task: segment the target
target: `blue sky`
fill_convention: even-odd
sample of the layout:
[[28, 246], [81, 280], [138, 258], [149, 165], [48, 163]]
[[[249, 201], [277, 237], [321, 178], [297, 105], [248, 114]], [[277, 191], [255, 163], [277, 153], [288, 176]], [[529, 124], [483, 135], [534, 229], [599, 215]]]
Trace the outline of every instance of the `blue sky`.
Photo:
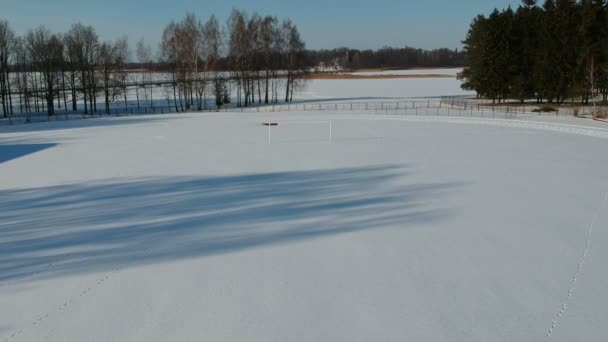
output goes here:
[[504, 8], [509, 5], [516, 6], [520, 0], [419, 0], [415, 1], [401, 0], [350, 1], [342, 0], [302, 0], [298, 1], [248, 0], [138, 0], [0, 0], [0, 18], [8, 20], [15, 31], [22, 33], [34, 26], [43, 25], [56, 32], [66, 31], [73, 22], [80, 22], [93, 25], [103, 39], [114, 39], [126, 34], [132, 43], [143, 37], [152, 45], [157, 46], [163, 27], [171, 20], [181, 18], [188, 10], [205, 19], [215, 13], [223, 23], [233, 7], [243, 8], [250, 12], [256, 11], [261, 14], [267, 14], [290, 18], [297, 24], [308, 47], [316, 49], [346, 46], [359, 49], [406, 45], [424, 48], [435, 48], [440, 47], [459, 48], [472, 18], [478, 13], [488, 13], [495, 7]]

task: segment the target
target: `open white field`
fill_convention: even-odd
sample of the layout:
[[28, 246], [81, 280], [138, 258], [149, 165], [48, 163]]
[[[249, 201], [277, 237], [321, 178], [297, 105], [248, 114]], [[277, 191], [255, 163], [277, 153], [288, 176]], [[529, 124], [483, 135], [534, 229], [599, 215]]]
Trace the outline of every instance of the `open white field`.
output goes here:
[[[294, 93], [294, 102], [305, 101], [328, 100], [351, 101], [385, 100], [424, 97], [429, 97], [461, 95], [468, 95], [475, 96], [474, 92], [461, 90], [461, 81], [454, 78], [428, 78], [394, 79], [321, 79], [307, 80], [300, 83], [298, 88]], [[451, 75], [455, 76], [462, 69], [430, 69], [428, 70], [399, 70], [379, 72], [369, 72], [353, 73], [357, 75], [425, 75], [432, 74]], [[172, 89], [155, 88], [153, 95], [159, 105], [172, 105]], [[281, 83], [278, 97], [281, 101], [285, 98], [284, 87]], [[147, 98], [142, 90], [139, 94], [141, 104], [145, 105]], [[131, 105], [135, 104], [136, 94], [132, 92], [128, 95]], [[160, 74], [154, 74], [153, 79], [167, 79]], [[234, 87], [231, 92], [235, 102], [236, 91]], [[209, 100], [212, 105], [213, 96], [208, 94]], [[116, 105], [121, 106], [120, 98]]]
[[[328, 79], [300, 80], [293, 97], [294, 103], [327, 102], [388, 102], [418, 100], [415, 98], [433, 98], [437, 99], [441, 96], [468, 95], [475, 96], [473, 92], [465, 91], [460, 88], [461, 82], [455, 78], [442, 78], [382, 79]], [[156, 86], [144, 88], [129, 88], [125, 97], [123, 93], [112, 99], [110, 109], [112, 114], [125, 113], [165, 113], [169, 111], [175, 111], [175, 105], [173, 88], [168, 86]], [[142, 74], [130, 74], [131, 82], [148, 82], [152, 80], [165, 81], [169, 79], [168, 75], [162, 73]], [[457, 69], [439, 69], [429, 70], [386, 71], [388, 73], [407, 74], [425, 72], [439, 73], [455, 73]], [[203, 109], [210, 110], [216, 108], [215, 99], [209, 86], [205, 95], [206, 105]], [[25, 115], [21, 114], [16, 118], [10, 120], [0, 117], [0, 126], [20, 122], [25, 122]], [[285, 97], [285, 89], [284, 80], [279, 80], [278, 91], [276, 98], [283, 104]], [[55, 108], [60, 117], [65, 112], [65, 108], [70, 108], [71, 99], [67, 96], [65, 100], [58, 103], [62, 108]], [[231, 84], [231, 94], [232, 102], [223, 108], [235, 108], [237, 101], [236, 97], [237, 93], [236, 84]], [[104, 113], [104, 98], [101, 94], [97, 99], [98, 114]], [[33, 121], [46, 121], [46, 111], [42, 110], [34, 115]], [[19, 98], [14, 98], [14, 112], [21, 113], [22, 109], [19, 105]], [[84, 112], [84, 101], [80, 97], [77, 102], [80, 113]], [[257, 93], [264, 97], [263, 90]], [[260, 99], [256, 96], [256, 106]]]
[[294, 99], [299, 100], [325, 100], [329, 99], [338, 100], [347, 100], [351, 101], [360, 100], [376, 100], [399, 99], [421, 97], [432, 97], [440, 95], [448, 96], [465, 95], [469, 95], [474, 96], [474, 93], [460, 89], [461, 82], [455, 78], [412, 78], [410, 79], [372, 79], [350, 80], [310, 80], [306, 82], [304, 87], [298, 90], [294, 95]]
[[[420, 97], [432, 97], [440, 95], [448, 96], [453, 95], [475, 95], [475, 92], [465, 91], [460, 88], [461, 82], [454, 77], [462, 70], [462, 68], [448, 69], [396, 70], [361, 72], [355, 72], [354, 75], [370, 76], [381, 75], [444, 75], [455, 76], [451, 78], [423, 78], [401, 79], [319, 79], [303, 81], [294, 94], [294, 101], [327, 100], [352, 100], [389, 99], [394, 98], [398, 99]], [[172, 105], [173, 90], [169, 88], [153, 88], [153, 96], [158, 105]], [[165, 80], [170, 79], [168, 75], [160, 73], [155, 73], [150, 76], [143, 74], [132, 74], [133, 81], [151, 78], [155, 80]], [[145, 106], [148, 96], [144, 91], [140, 89], [139, 98], [141, 105]], [[130, 91], [128, 98], [132, 106], [136, 104], [136, 91]], [[284, 99], [283, 86], [281, 83], [279, 99]], [[117, 105], [120, 109], [122, 99], [118, 98]], [[232, 96], [236, 97], [236, 89], [232, 89]], [[211, 104], [213, 95], [207, 94]]]
[[447, 75], [456, 77], [458, 73], [462, 72], [462, 68], [441, 68], [437, 69], [420, 69], [398, 70], [370, 71], [362, 71], [352, 73], [355, 75], [369, 76], [384, 75]]
[[[195, 114], [84, 120], [0, 128], [0, 341], [562, 341], [599, 341], [605, 339], [608, 302], [608, 205], [607, 126], [558, 122], [548, 117], [513, 120], [401, 117], [325, 113], [243, 113]], [[260, 123], [269, 121], [280, 123], [270, 131]]]

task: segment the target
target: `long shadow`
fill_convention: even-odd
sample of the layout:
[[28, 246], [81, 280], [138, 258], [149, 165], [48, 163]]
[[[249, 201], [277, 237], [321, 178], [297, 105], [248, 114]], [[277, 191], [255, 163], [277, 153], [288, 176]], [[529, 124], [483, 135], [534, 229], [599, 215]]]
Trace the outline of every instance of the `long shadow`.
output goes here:
[[449, 183], [423, 184], [407, 183], [407, 170], [393, 166], [259, 174], [205, 178], [189, 177], [124, 180], [91, 184], [77, 184], [33, 189], [0, 191], [0, 283], [52, 277], [110, 269], [120, 265], [139, 265], [226, 253], [258, 247], [364, 230], [390, 227], [403, 229], [422, 225], [448, 217], [452, 212], [450, 208], [440, 209], [442, 197], [465, 184]]
[[41, 131], [47, 131], [95, 127], [122, 126], [128, 125], [149, 123], [169, 120], [169, 117], [157, 118], [143, 117], [143, 115], [125, 116], [112, 116], [90, 117], [83, 118], [81, 114], [74, 114], [72, 118], [66, 119], [59, 116], [55, 120], [12, 125], [0, 124], [0, 138], [3, 133], [15, 133]]
[[42, 151], [53, 147], [58, 144], [47, 143], [45, 144], [22, 144], [0, 145], [0, 164], [15, 159], [20, 158], [24, 156]]

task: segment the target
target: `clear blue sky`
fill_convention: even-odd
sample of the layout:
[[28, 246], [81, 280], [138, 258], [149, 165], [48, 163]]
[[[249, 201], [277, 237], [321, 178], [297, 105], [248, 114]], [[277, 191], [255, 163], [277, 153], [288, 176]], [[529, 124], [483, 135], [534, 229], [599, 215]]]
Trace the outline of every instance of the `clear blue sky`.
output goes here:
[[80, 22], [93, 25], [102, 39], [114, 39], [126, 34], [132, 43], [143, 37], [155, 47], [158, 43], [163, 27], [171, 20], [181, 18], [188, 10], [205, 19], [215, 13], [223, 24], [234, 6], [252, 12], [291, 18], [299, 27], [308, 48], [331, 48], [345, 46], [359, 49], [406, 45], [430, 49], [440, 47], [459, 48], [473, 17], [480, 13], [489, 13], [495, 7], [504, 8], [510, 5], [515, 6], [521, 1], [515, 0], [371, 0], [362, 1], [332, 0], [285, 0], [279, 1], [263, 0], [93, 0], [0, 0], [0, 18], [8, 20], [15, 31], [22, 33], [36, 25], [43, 25], [56, 32], [65, 32], [73, 22]]

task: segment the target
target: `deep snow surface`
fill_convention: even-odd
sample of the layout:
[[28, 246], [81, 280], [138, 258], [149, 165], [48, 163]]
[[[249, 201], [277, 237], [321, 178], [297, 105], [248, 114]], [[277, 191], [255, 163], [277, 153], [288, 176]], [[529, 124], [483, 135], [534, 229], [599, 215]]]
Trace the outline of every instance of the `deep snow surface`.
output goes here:
[[444, 75], [457, 76], [458, 73], [462, 72], [463, 68], [440, 68], [438, 69], [420, 69], [398, 70], [370, 71], [355, 72], [352, 74], [359, 75], [365, 75], [369, 76], [374, 75]]
[[[0, 340], [15, 341], [600, 341], [605, 337], [608, 278], [608, 209], [605, 200], [608, 182], [605, 128], [598, 124], [554, 124], [550, 118], [510, 121], [474, 119], [395, 117], [322, 113], [220, 113], [85, 120], [34, 125], [28, 130], [5, 127], [0, 135]], [[267, 121], [279, 122], [268, 139]]]
[[338, 99], [345, 100], [358, 100], [363, 99], [367, 100], [395, 98], [433, 97], [439, 94], [444, 96], [473, 95], [475, 94], [469, 91], [465, 91], [460, 88], [461, 82], [455, 78], [403, 78], [399, 79], [369, 79], [351, 80], [347, 79], [341, 80], [310, 80], [306, 82], [305, 87], [295, 92], [294, 97], [298, 100]]

